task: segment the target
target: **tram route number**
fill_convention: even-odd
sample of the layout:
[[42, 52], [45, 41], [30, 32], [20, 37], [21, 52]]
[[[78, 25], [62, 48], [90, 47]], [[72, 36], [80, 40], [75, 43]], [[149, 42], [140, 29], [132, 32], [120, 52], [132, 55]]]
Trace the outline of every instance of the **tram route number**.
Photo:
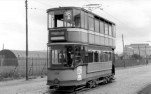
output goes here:
[[66, 16], [66, 20], [71, 20], [72, 18], [72, 13], [69, 9], [68, 12], [67, 10], [65, 14]]

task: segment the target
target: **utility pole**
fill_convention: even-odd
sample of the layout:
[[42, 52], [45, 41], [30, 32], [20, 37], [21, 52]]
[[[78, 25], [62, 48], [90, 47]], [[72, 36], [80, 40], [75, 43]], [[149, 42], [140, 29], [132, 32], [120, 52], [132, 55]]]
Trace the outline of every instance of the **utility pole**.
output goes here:
[[145, 58], [147, 58], [146, 46], [145, 44]]
[[2, 52], [1, 50], [2, 54], [0, 57], [0, 63], [1, 61], [0, 66], [0, 71], [2, 75], [3, 71], [3, 67], [4, 57], [4, 44], [3, 42]]
[[140, 47], [138, 43], [138, 47], [139, 57], [141, 56], [140, 51]]
[[145, 47], [145, 53], [146, 65], [148, 64], [148, 59], [146, 49], [146, 44]]
[[124, 65], [124, 69], [126, 67], [125, 64], [125, 57], [124, 44], [124, 38], [122, 33], [122, 39], [123, 49], [123, 53]]
[[29, 1], [25, 0], [25, 4], [26, 18], [26, 80], [28, 80], [28, 3], [27, 5], [28, 2]]

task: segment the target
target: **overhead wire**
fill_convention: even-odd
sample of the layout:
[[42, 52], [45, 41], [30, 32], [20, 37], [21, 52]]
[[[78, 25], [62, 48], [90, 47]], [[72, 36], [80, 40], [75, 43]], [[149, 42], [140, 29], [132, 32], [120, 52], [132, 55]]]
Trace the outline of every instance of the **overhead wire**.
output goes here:
[[[103, 10], [103, 12], [107, 14], [114, 19], [120, 23], [121, 25], [125, 26], [134, 31], [136, 31], [136, 30], [125, 23], [118, 19], [114, 16], [107, 12]], [[119, 26], [120, 26], [120, 25], [119, 24]]]
[[44, 1], [38, 0], [32, 0], [34, 1], [45, 6], [49, 7], [53, 7], [53, 6], [47, 3], [42, 2]]
[[124, 25], [126, 24], [122, 22], [118, 19], [107, 12], [103, 10], [102, 11], [108, 15], [122, 24], [124, 24]]
[[59, 0], [59, 4], [60, 6], [64, 4], [63, 0]]
[[[99, 10], [104, 12], [111, 17], [121, 23], [125, 25], [124, 23], [119, 20], [115, 17], [105, 11], [100, 7], [98, 8], [102, 10]], [[84, 0], [88, 3], [91, 4], [91, 2], [87, 0]], [[101, 3], [101, 5], [102, 5], [102, 4]]]
[[84, 0], [89, 4], [91, 4], [91, 2], [87, 0]]
[[[112, 18], [119, 22], [121, 24], [125, 26], [128, 26], [129, 28], [129, 26], [115, 17], [109, 13], [103, 10], [102, 11]], [[116, 33], [119, 35], [119, 33], [117, 31]]]

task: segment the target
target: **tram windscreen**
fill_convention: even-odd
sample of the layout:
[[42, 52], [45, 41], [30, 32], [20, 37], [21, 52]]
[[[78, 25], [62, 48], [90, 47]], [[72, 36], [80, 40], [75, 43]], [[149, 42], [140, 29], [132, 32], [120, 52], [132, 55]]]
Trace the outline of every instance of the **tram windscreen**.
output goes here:
[[80, 46], [72, 47], [74, 46], [52, 46], [51, 53], [51, 66], [54, 67], [73, 67], [77, 66], [81, 61], [82, 63], [82, 59], [81, 50]]
[[63, 20], [63, 14], [59, 14], [61, 15], [55, 15], [55, 27], [63, 27], [63, 22], [64, 18]]
[[62, 47], [64, 46], [60, 47], [55, 46], [53, 47], [52, 48], [52, 49], [51, 53], [52, 59], [51, 63], [52, 61], [52, 66], [55, 65], [53, 66], [64, 67], [73, 67], [74, 65], [74, 53], [73, 48], [74, 47], [70, 46]]
[[81, 21], [81, 11], [79, 10], [73, 9], [75, 10], [70, 9], [68, 10], [60, 10], [52, 11], [48, 13], [48, 28], [52, 28], [67, 27], [80, 27]]

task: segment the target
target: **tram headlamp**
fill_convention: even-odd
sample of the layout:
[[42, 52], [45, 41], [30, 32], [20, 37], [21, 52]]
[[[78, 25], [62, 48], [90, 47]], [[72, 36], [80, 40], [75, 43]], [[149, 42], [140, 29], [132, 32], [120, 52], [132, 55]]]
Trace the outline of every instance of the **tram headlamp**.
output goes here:
[[58, 79], [54, 79], [54, 84], [59, 84], [59, 80]]

